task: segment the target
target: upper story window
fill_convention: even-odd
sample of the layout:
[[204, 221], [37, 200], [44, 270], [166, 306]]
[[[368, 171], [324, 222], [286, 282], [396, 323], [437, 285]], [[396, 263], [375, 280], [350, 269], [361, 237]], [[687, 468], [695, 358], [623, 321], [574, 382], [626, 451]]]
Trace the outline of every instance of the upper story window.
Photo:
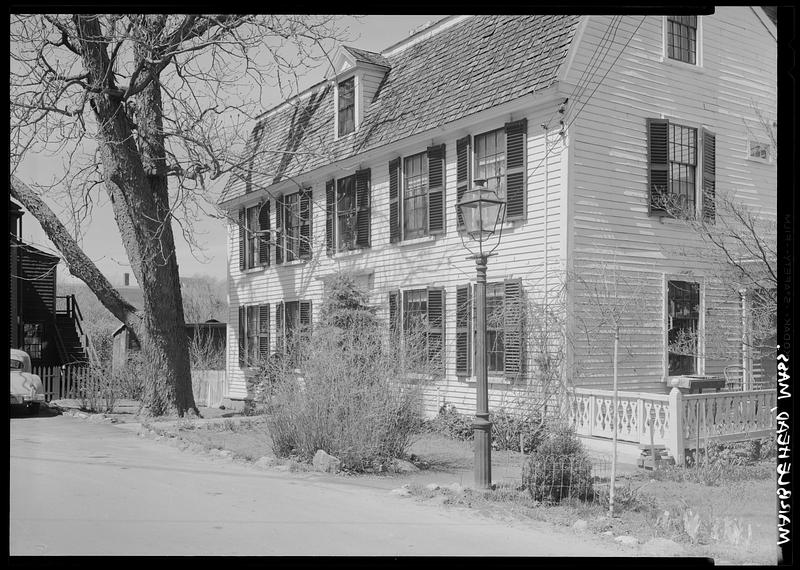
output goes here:
[[748, 142], [748, 157], [757, 161], [768, 162], [771, 160], [771, 148], [770, 144], [750, 139]]
[[444, 205], [445, 159], [445, 144], [429, 147], [426, 151], [402, 159], [398, 158], [389, 162], [390, 242], [394, 242], [443, 233], [445, 229]]
[[242, 208], [239, 212], [239, 265], [242, 270], [269, 265], [270, 259], [270, 245], [269, 238], [270, 220], [270, 212], [269, 201], [247, 208]]
[[698, 20], [697, 16], [667, 16], [666, 20], [667, 24], [667, 55], [671, 59], [695, 65], [697, 62], [697, 29]]
[[304, 189], [298, 192], [282, 196], [277, 199], [277, 234], [276, 263], [288, 262], [300, 259], [307, 259], [311, 257], [312, 253], [311, 245], [312, 225], [311, 201], [312, 197], [310, 189]]
[[475, 137], [475, 168], [473, 180], [487, 180], [488, 188], [496, 188], [499, 197], [505, 200], [506, 147], [505, 132], [502, 128]]
[[708, 130], [672, 123], [666, 119], [648, 119], [648, 143], [650, 214], [681, 218], [693, 218], [701, 214], [706, 221], [713, 221], [715, 214], [716, 175], [715, 170], [715, 135]]
[[355, 130], [355, 78], [352, 77], [338, 84], [338, 136], [341, 137], [347, 135]]
[[[508, 123], [502, 128], [475, 136], [473, 141], [470, 135], [456, 141], [457, 165], [457, 200], [461, 200], [465, 192], [471, 187], [475, 180], [488, 179], [488, 187], [497, 191], [499, 196], [506, 200], [505, 221], [525, 219], [527, 211], [527, 118]], [[463, 229], [463, 220], [458, 212], [458, 227]]]
[[337, 252], [370, 247], [370, 193], [371, 173], [370, 169], [358, 170], [355, 174], [336, 180], [330, 180], [326, 185], [326, 248], [329, 255]]
[[427, 153], [421, 153], [404, 159], [403, 182], [403, 235], [407, 238], [421, 237], [427, 234], [428, 228], [428, 176]]

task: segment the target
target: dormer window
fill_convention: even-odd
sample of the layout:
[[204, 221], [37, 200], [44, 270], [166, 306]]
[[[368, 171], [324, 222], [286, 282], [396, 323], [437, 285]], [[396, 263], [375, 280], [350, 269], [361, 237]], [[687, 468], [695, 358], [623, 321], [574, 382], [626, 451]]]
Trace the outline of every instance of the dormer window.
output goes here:
[[347, 135], [355, 130], [355, 76], [343, 81], [338, 84], [338, 136], [341, 137]]

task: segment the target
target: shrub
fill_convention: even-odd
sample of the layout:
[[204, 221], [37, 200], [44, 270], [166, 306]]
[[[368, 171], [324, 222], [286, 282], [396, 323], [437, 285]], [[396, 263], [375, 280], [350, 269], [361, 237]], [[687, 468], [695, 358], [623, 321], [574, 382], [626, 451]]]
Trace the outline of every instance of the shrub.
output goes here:
[[[403, 351], [404, 343], [388, 342], [384, 330], [367, 301], [366, 295], [357, 290], [351, 278], [341, 275], [328, 284], [328, 298], [321, 311], [319, 327], [309, 334], [294, 333], [292, 358], [277, 357], [264, 364], [252, 382], [258, 399], [268, 412], [267, 423], [275, 453], [282, 457], [297, 456], [307, 461], [320, 449], [340, 459], [343, 469], [357, 471], [378, 468], [406, 455], [412, 437], [421, 427], [420, 384], [408, 381], [410, 375], [405, 366], [410, 359]], [[419, 362], [414, 360], [414, 372], [420, 374]]]
[[459, 413], [456, 407], [451, 404], [444, 403], [440, 408], [437, 416], [433, 419], [426, 422], [426, 426], [429, 431], [440, 434], [459, 441], [469, 441], [473, 439], [474, 431], [472, 426], [473, 422], [473, 417]]
[[590, 460], [582, 445], [571, 428], [562, 424], [551, 427], [541, 443], [524, 465], [522, 479], [533, 500], [556, 503], [570, 497], [589, 501], [593, 496], [592, 468]]
[[535, 416], [529, 414], [523, 415], [511, 413], [502, 408], [490, 413], [490, 420], [492, 424], [492, 445], [494, 449], [503, 450], [519, 451], [525, 453], [533, 452], [541, 443], [545, 430], [543, 422]]

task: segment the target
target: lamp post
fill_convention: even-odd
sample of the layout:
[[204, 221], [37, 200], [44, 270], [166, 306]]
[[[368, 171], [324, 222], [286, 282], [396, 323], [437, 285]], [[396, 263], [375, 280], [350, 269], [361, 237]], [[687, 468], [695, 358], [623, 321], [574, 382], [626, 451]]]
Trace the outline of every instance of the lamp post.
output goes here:
[[486, 356], [486, 285], [487, 260], [499, 244], [506, 204], [495, 191], [486, 187], [486, 180], [475, 180], [475, 185], [465, 193], [456, 207], [463, 220], [466, 234], [472, 242], [477, 242], [477, 251], [471, 247], [462, 234], [462, 241], [472, 255], [467, 259], [475, 259], [477, 271], [477, 283], [475, 296], [477, 337], [475, 341], [476, 403], [475, 420], [473, 424], [474, 436], [474, 476], [476, 488], [483, 489], [491, 489], [491, 425], [488, 408], [488, 374]]

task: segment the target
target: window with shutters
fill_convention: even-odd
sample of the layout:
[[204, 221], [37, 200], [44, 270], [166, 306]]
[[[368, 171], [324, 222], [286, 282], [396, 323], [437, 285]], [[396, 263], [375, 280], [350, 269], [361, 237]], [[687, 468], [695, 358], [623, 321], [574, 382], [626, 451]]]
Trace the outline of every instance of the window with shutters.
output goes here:
[[444, 316], [445, 298], [444, 289], [439, 287], [426, 288], [389, 292], [389, 304], [390, 330], [401, 338], [405, 346], [405, 354], [411, 369], [421, 372], [443, 373], [444, 367], [444, 353], [443, 349], [444, 333]]
[[707, 221], [714, 221], [716, 185], [715, 167], [716, 161], [715, 150], [716, 146], [715, 135], [707, 130], [673, 123], [665, 119], [648, 119], [648, 137], [650, 214], [683, 218], [695, 218], [700, 212]]
[[698, 20], [697, 16], [685, 15], [687, 16], [666, 16], [666, 28], [667, 54], [670, 59], [683, 62], [688, 63], [693, 65], [697, 63], [697, 34]]
[[429, 147], [426, 151], [401, 159], [392, 160], [389, 164], [390, 243], [444, 233], [445, 227], [444, 210], [445, 144]]
[[[487, 371], [495, 377], [503, 374], [506, 380], [516, 380], [523, 373], [524, 351], [522, 287], [520, 279], [511, 279], [501, 282], [488, 283], [486, 287], [486, 333], [485, 342]], [[474, 368], [476, 344], [476, 313], [474, 284], [466, 284], [456, 287], [456, 375], [470, 377], [475, 373]]]
[[336, 180], [331, 180], [326, 183], [326, 248], [328, 255], [340, 252], [370, 247], [371, 221], [370, 217], [371, 187], [371, 169], [363, 169], [358, 171], [353, 175]]
[[279, 211], [278, 219], [279, 231], [279, 246], [280, 252], [277, 256], [277, 262], [289, 262], [300, 259], [307, 259], [311, 257], [311, 223], [312, 219], [311, 210], [311, 189], [306, 189], [299, 192], [282, 196], [277, 200]]
[[668, 369], [668, 376], [694, 374], [698, 373], [698, 334], [700, 322], [700, 288], [698, 283], [683, 281], [670, 281], [668, 283], [667, 315], [668, 345], [667, 349]]
[[239, 362], [241, 367], [253, 367], [269, 356], [269, 305], [253, 305], [251, 306], [240, 306], [239, 311]]
[[[460, 202], [475, 180], [487, 180], [487, 187], [496, 191], [499, 197], [506, 201], [505, 222], [526, 219], [527, 210], [527, 118], [505, 124], [504, 128], [498, 129], [472, 137], [468, 136], [458, 140], [456, 144], [457, 159], [456, 164], [456, 199]], [[463, 221], [459, 210], [458, 214], [458, 229], [464, 229]]]
[[277, 330], [276, 351], [285, 355], [289, 363], [297, 366], [302, 344], [310, 332], [311, 324], [311, 301], [298, 301], [279, 302], [276, 307], [276, 326]]
[[769, 143], [748, 139], [748, 158], [754, 160], [764, 162], [770, 162], [772, 158], [771, 147]]
[[337, 116], [338, 124], [338, 136], [341, 137], [355, 131], [355, 78], [352, 77], [338, 84], [338, 112]]
[[270, 212], [269, 201], [239, 211], [239, 231], [240, 235], [239, 254], [240, 270], [250, 269], [261, 266], [270, 265], [270, 236], [268, 231], [270, 227], [269, 216]]

